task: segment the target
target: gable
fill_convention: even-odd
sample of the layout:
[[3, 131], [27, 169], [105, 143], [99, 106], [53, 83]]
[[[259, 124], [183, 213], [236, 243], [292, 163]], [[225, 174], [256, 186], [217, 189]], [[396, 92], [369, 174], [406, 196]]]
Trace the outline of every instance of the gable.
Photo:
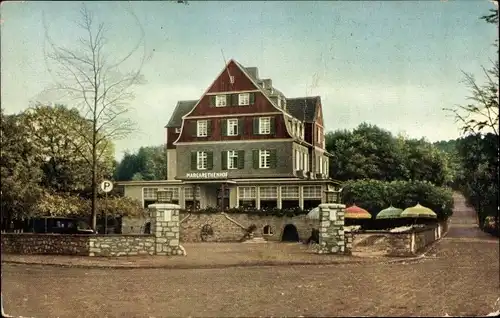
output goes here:
[[[215, 80], [210, 87], [207, 92], [208, 94], [212, 93], [223, 92], [239, 91], [258, 90], [259, 88], [254, 85], [251, 80], [241, 69], [235, 62], [236, 61], [231, 60], [219, 76]], [[234, 82], [231, 84], [230, 76], [234, 78]]]

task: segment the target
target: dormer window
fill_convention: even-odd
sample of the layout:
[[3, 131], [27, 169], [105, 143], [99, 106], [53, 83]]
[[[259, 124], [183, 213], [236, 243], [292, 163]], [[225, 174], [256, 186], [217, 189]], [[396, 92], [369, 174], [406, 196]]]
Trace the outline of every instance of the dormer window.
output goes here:
[[278, 96], [277, 101], [278, 107], [280, 107], [281, 109], [282, 105], [282, 101], [280, 96]]
[[180, 133], [181, 132], [181, 128], [175, 128], [175, 133]]

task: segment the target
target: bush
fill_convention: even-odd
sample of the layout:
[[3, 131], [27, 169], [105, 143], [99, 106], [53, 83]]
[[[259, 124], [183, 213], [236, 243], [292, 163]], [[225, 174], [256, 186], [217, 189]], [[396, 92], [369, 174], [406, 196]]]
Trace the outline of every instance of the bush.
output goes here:
[[347, 205], [355, 204], [369, 211], [374, 218], [382, 209], [392, 206], [404, 209], [415, 205], [418, 203], [433, 210], [438, 215], [438, 219], [446, 219], [452, 214], [453, 204], [452, 192], [451, 189], [435, 186], [429, 182], [421, 181], [397, 181], [387, 182], [376, 180], [364, 180], [349, 181], [345, 185], [342, 194], [343, 202]]

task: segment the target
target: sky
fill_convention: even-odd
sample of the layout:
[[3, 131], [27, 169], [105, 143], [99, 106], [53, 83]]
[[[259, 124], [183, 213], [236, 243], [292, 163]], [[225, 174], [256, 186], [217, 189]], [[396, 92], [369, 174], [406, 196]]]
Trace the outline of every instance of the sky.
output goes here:
[[[489, 0], [428, 1], [213, 1], [207, 2], [189, 1], [189, 5], [178, 4], [174, 1], [106, 1], [86, 2], [87, 6], [106, 27], [107, 52], [118, 59], [133, 48], [144, 33], [144, 44], [126, 67], [135, 67], [144, 52], [151, 55], [141, 70], [147, 82], [134, 88], [135, 97], [129, 117], [135, 122], [138, 130], [126, 138], [115, 142], [117, 159], [126, 151], [136, 151], [139, 147], [163, 144], [165, 136], [164, 128], [178, 100], [199, 99], [231, 57], [247, 67], [258, 67], [261, 78], [271, 78], [274, 86], [288, 97], [321, 95], [326, 130], [353, 129], [364, 121], [398, 134], [435, 141], [460, 137], [460, 130], [451, 113], [442, 109], [465, 103], [469, 92], [464, 84], [462, 71], [474, 74], [479, 80], [483, 79], [481, 66], [488, 66], [497, 53], [492, 45], [499, 34], [496, 27], [478, 18], [494, 7]], [[1, 106], [6, 113], [17, 113], [29, 107], [29, 103], [40, 99], [40, 93], [54, 82], [44, 58], [45, 30], [58, 45], [73, 49], [81, 30], [77, 24], [82, 2], [43, 2], [14, 1], [1, 3]]]

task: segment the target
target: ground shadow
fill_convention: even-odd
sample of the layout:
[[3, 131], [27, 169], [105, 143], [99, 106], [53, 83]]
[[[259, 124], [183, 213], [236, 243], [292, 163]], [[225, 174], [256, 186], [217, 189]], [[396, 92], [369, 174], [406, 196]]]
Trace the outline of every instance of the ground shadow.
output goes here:
[[287, 224], [284, 228], [281, 241], [284, 242], [298, 242], [299, 240], [299, 235], [296, 227], [292, 224]]

